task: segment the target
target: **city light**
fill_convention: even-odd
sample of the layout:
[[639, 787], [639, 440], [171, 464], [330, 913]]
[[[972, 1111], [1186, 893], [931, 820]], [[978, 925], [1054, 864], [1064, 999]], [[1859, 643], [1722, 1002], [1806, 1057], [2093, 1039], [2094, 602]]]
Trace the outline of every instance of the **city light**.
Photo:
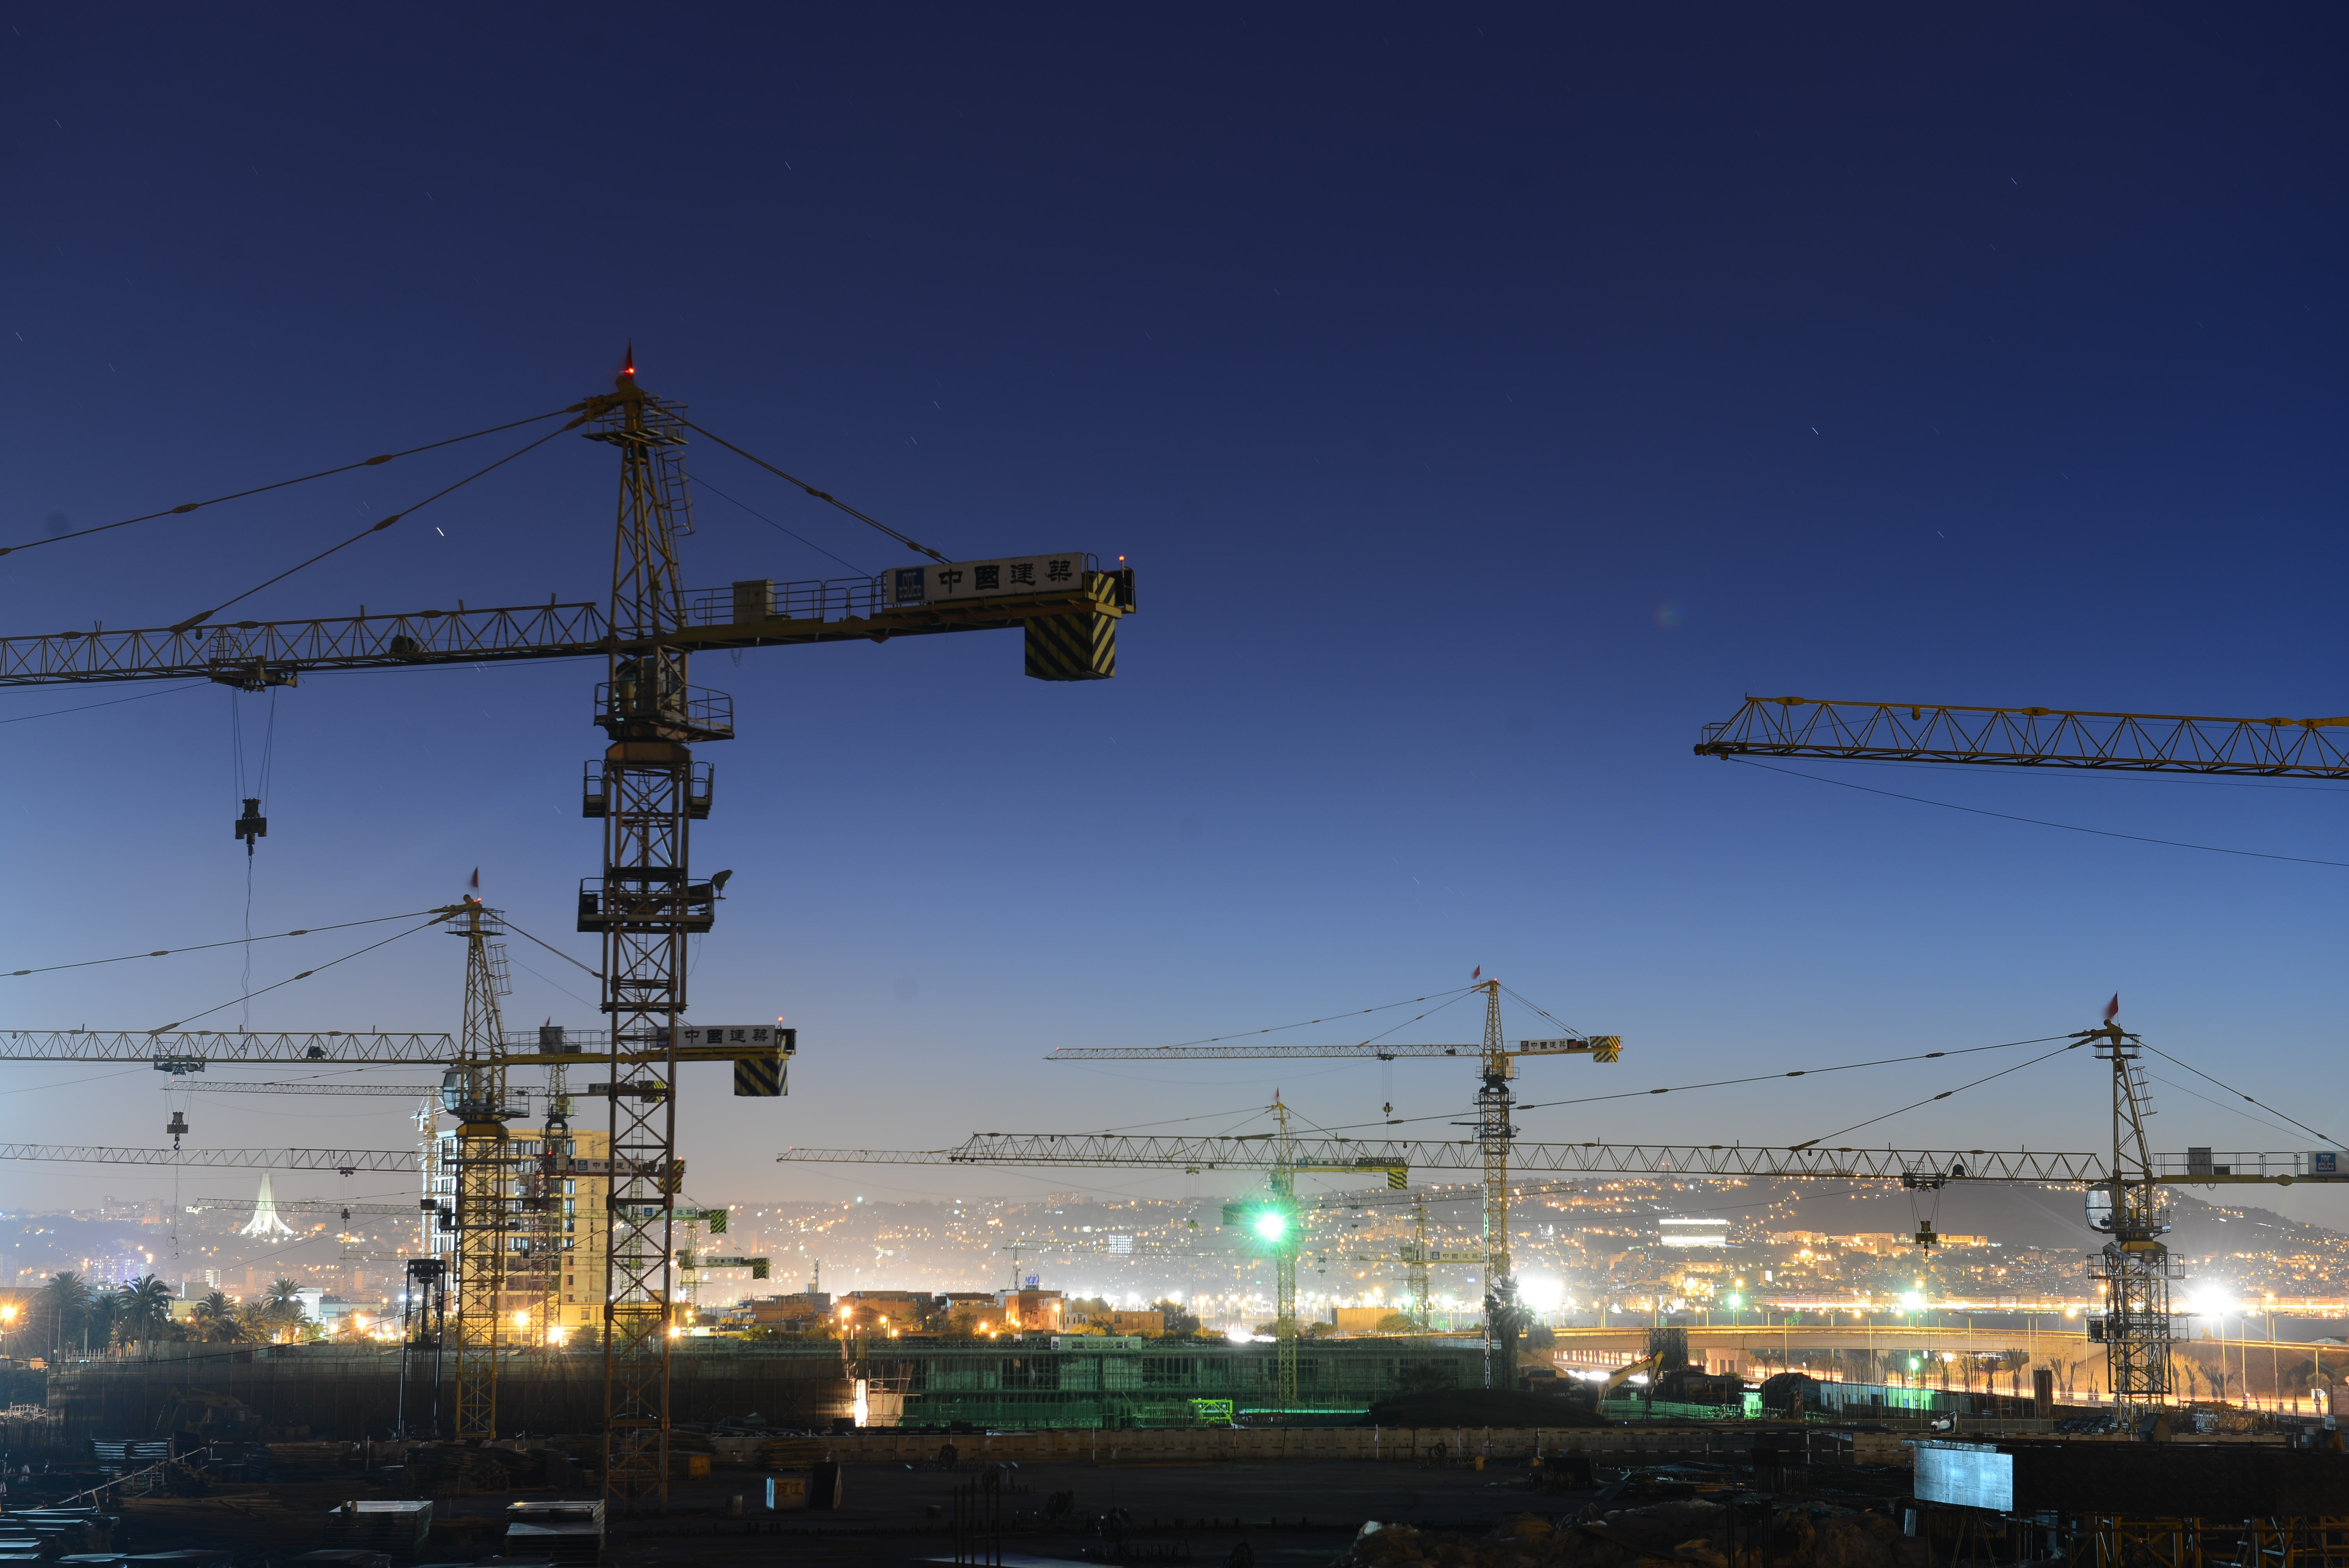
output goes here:
[[1258, 1215], [1253, 1223], [1253, 1228], [1259, 1236], [1268, 1241], [1278, 1241], [1286, 1233], [1288, 1227], [1287, 1217], [1278, 1211], [1266, 1211]]
[[1549, 1313], [1560, 1310], [1567, 1299], [1563, 1283], [1548, 1276], [1526, 1276], [1520, 1284], [1520, 1299], [1537, 1313]]

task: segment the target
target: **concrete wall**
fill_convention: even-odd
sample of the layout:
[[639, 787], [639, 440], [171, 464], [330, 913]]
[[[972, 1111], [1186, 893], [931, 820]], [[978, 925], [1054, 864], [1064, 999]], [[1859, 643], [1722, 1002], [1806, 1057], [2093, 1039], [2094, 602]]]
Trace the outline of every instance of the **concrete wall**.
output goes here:
[[[181, 1389], [228, 1396], [245, 1404], [272, 1436], [351, 1439], [389, 1434], [398, 1416], [398, 1353], [327, 1346], [271, 1347], [147, 1361], [124, 1358], [83, 1364], [51, 1376], [47, 1398], [54, 1440], [71, 1449], [96, 1438], [158, 1437], [157, 1420]], [[672, 1420], [704, 1423], [758, 1415], [775, 1424], [824, 1424], [849, 1409], [854, 1396], [836, 1356], [683, 1355], [672, 1358]], [[599, 1353], [562, 1352], [511, 1359], [501, 1364], [496, 1426], [501, 1433], [599, 1432], [603, 1425], [603, 1364]], [[412, 1361], [407, 1407], [412, 1424], [427, 1420], [432, 1398], [429, 1356]], [[453, 1357], [443, 1357], [440, 1413], [444, 1429], [453, 1416]]]

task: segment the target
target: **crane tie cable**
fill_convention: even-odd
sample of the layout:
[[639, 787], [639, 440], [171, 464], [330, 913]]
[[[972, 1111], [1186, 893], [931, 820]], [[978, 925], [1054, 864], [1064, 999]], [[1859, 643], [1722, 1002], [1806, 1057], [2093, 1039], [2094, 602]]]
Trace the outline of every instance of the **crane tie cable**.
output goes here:
[[745, 512], [816, 552], [830, 558], [862, 576], [871, 577], [874, 573], [778, 522], [709, 483], [706, 477], [697, 474], [694, 482], [698, 490], [716, 495]]
[[446, 915], [436, 913], [433, 918], [419, 925], [304, 971], [286, 979], [233, 998], [215, 1006], [189, 1016], [177, 1023], [166, 1024], [147, 1032], [151, 1036], [178, 1030], [189, 1023], [281, 987], [309, 977], [319, 972], [417, 933], [442, 923]]
[[2288, 1115], [2217, 1079], [2177, 1057], [2150, 1046], [2143, 1046], [2147, 1049], [2194, 1075], [2283, 1120], [2294, 1128], [2337, 1148], [2342, 1147], [2340, 1140], [2302, 1124]]
[[173, 624], [169, 630], [176, 634], [187, 632], [220, 612], [307, 568], [373, 533], [388, 529], [408, 515], [542, 446], [555, 437], [585, 422], [592, 416], [584, 414], [492, 463], [441, 489], [402, 511], [393, 513], [325, 551], [203, 612]]
[[[1934, 1051], [1907, 1056], [1759, 1075], [1539, 1102], [1520, 1102], [1512, 1107], [1516, 1111], [1593, 1103], [1764, 1082], [2019, 1047], [2066, 1037], [2059, 1035], [1980, 1047]], [[1458, 1112], [1444, 1112], [1418, 1117], [1389, 1119], [1383, 1121], [1346, 1124], [1330, 1130], [1338, 1131], [1367, 1127], [1404, 1125], [1410, 1122], [1447, 1119]]]
[[942, 563], [951, 559], [839, 500], [829, 492], [822, 490], [690, 421], [679, 418], [680, 423], [755, 465], [800, 488], [808, 495], [833, 506], [903, 544]]
[[1728, 758], [1732, 761], [1785, 776], [1956, 811], [2081, 833], [2195, 851], [2344, 869], [2349, 869], [2349, 862], [2195, 843], [2059, 822], [1920, 797], [1756, 762], [1745, 758]]
[[[1290, 1029], [1317, 1026], [1329, 1020], [1325, 1018], [1316, 1018], [1285, 1026], [1276, 1026], [1228, 1036], [1206, 1037], [1149, 1049], [1176, 1050], [1189, 1046], [1219, 1043]], [[1442, 992], [1365, 1008], [1353, 1013], [1330, 1016], [1333, 1017], [1353, 1017], [1427, 1001], [1438, 996], [1458, 997], [1465, 995], [1475, 987], [1463, 987], [1454, 992]]]
[[1807, 1150], [1831, 1138], [1835, 1138], [1931, 1103], [2052, 1058], [2087, 1042], [2076, 1039], [2043, 1056], [2002, 1070], [1950, 1090], [1946, 1090], [1871, 1119], [1789, 1147], [1790, 1153]]
[[5, 977], [13, 977], [207, 950], [212, 948], [271, 940], [398, 920], [417, 918], [430, 912], [409, 912], [398, 915], [378, 917], [312, 928], [296, 928], [285, 933], [190, 945], [178, 949], [166, 949], [108, 958], [14, 970]]
[[556, 956], [578, 967], [592, 977], [600, 980], [604, 978], [603, 973], [532, 934], [508, 919], [503, 922], [507, 930], [522, 936]]
[[366, 467], [378, 466], [409, 456], [526, 425], [574, 410], [562, 409], [396, 452], [382, 454], [327, 469], [199, 501], [189, 502], [154, 512], [10, 546], [0, 546], [0, 555], [108, 531], [142, 521], [194, 511], [200, 508], [262, 493]]

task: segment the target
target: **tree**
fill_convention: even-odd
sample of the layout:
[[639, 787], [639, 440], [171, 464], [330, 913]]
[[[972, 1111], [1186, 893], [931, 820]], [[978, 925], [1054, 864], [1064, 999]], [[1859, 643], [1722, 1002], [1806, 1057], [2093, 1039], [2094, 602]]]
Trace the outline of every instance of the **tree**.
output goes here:
[[118, 1288], [116, 1295], [115, 1319], [128, 1340], [158, 1338], [160, 1330], [171, 1321], [171, 1294], [156, 1274], [150, 1274]]
[[53, 1351], [63, 1348], [84, 1326], [93, 1294], [88, 1282], [72, 1270], [58, 1273], [42, 1286], [36, 1297], [35, 1313], [43, 1337]]
[[192, 1316], [200, 1336], [205, 1342], [234, 1343], [246, 1339], [249, 1334], [241, 1319], [238, 1305], [220, 1291], [214, 1290], [200, 1300], [193, 1308]]
[[1519, 1334], [1531, 1323], [1533, 1315], [1519, 1303], [1516, 1283], [1513, 1276], [1503, 1276], [1485, 1296], [1485, 1305], [1489, 1334], [1499, 1354], [1501, 1387], [1515, 1387]]
[[1412, 1362], [1403, 1364], [1399, 1369], [1395, 1381], [1399, 1391], [1405, 1394], [1434, 1392], [1454, 1387], [1456, 1384], [1454, 1369], [1447, 1365], [1434, 1362]]
[[1416, 1321], [1407, 1314], [1393, 1311], [1380, 1317], [1373, 1331], [1380, 1334], [1410, 1334], [1417, 1332], [1419, 1326]]
[[1200, 1319], [1180, 1302], [1171, 1298], [1164, 1298], [1151, 1304], [1151, 1309], [1160, 1312], [1163, 1317], [1164, 1333], [1169, 1336], [1195, 1335], [1201, 1327]]

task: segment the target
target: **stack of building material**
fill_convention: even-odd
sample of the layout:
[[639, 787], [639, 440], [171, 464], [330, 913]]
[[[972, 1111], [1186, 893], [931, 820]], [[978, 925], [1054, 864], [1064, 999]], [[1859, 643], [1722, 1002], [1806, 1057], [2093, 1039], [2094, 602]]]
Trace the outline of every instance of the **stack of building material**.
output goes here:
[[105, 1554], [113, 1544], [118, 1532], [119, 1520], [94, 1508], [43, 1507], [17, 1511], [7, 1515], [5, 1522], [20, 1532], [30, 1532], [47, 1547], [60, 1555]]
[[171, 1457], [171, 1445], [168, 1440], [91, 1439], [92, 1458], [100, 1469], [109, 1474], [145, 1467]]
[[605, 1514], [603, 1501], [519, 1501], [509, 1505], [502, 1553], [507, 1561], [543, 1560], [566, 1568], [593, 1568], [602, 1555]]
[[434, 1510], [429, 1501], [395, 1500], [354, 1500], [345, 1502], [327, 1515], [326, 1545], [336, 1548], [353, 1548], [384, 1553], [399, 1561], [415, 1561], [422, 1551], [431, 1529]]
[[758, 1462], [761, 1468], [777, 1470], [803, 1469], [814, 1463], [833, 1459], [833, 1445], [828, 1439], [814, 1438], [771, 1438], [762, 1442], [758, 1451]]

